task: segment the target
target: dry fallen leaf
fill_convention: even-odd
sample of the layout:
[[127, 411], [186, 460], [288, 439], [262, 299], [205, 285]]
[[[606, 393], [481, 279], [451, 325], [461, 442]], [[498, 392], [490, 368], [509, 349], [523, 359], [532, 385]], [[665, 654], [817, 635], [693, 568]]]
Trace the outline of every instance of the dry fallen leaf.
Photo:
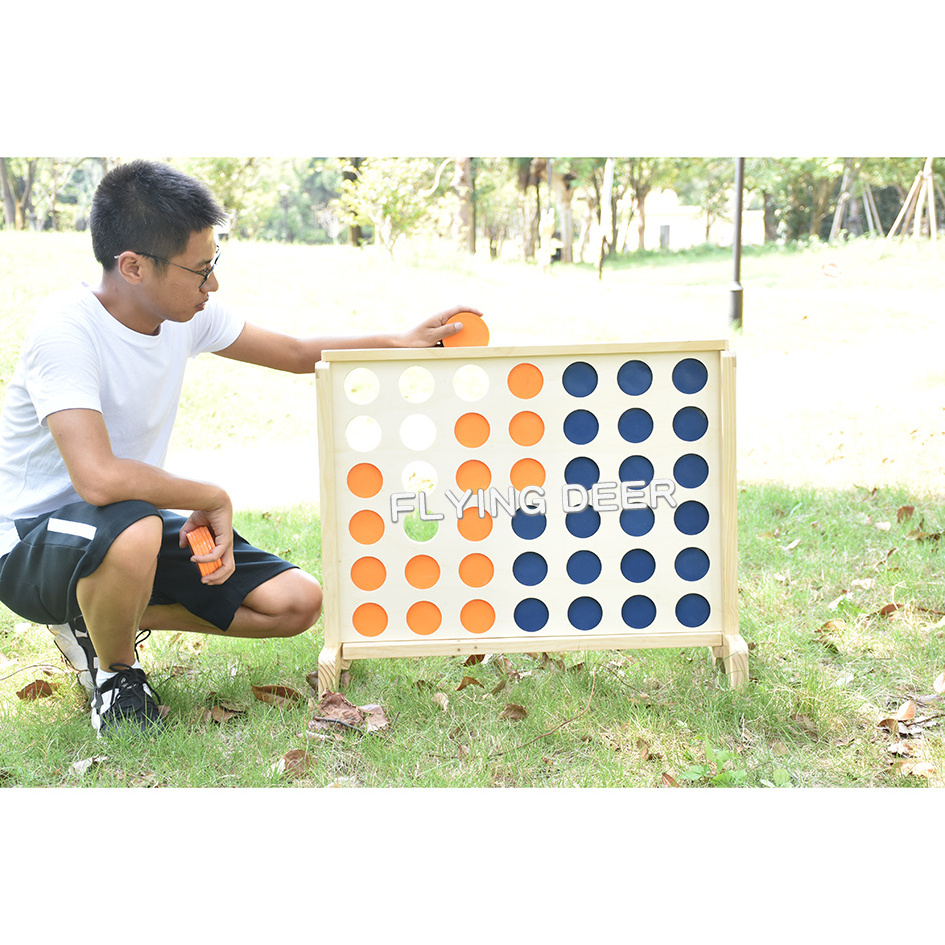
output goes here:
[[467, 658], [461, 665], [465, 667], [466, 666], [476, 665], [484, 660], [485, 654], [476, 654], [474, 653], [467, 657]]
[[901, 765], [900, 769], [900, 773], [917, 777], [922, 777], [929, 778], [936, 773], [936, 768], [932, 763], [923, 761], [917, 762], [906, 762]]
[[201, 714], [200, 721], [205, 724], [212, 722], [222, 724], [244, 713], [243, 709], [216, 704], [203, 710]]
[[51, 683], [44, 680], [37, 679], [32, 682], [16, 693], [19, 698], [23, 700], [32, 700], [49, 697], [58, 686], [57, 680]]
[[291, 687], [280, 685], [264, 685], [260, 686], [252, 685], [251, 689], [255, 697], [262, 702], [275, 706], [283, 706], [291, 704], [298, 704], [304, 701], [302, 694], [297, 690]]
[[661, 786], [671, 788], [678, 788], [678, 784], [676, 780], [669, 774], [664, 772], [661, 778]]
[[277, 773], [288, 777], [297, 778], [304, 777], [312, 763], [312, 756], [302, 749], [293, 749], [288, 752], [271, 767]]
[[447, 711], [449, 707], [449, 700], [446, 694], [442, 692], [436, 692], [433, 696], [434, 703], [443, 711]]
[[361, 711], [365, 714], [365, 732], [369, 733], [380, 730], [387, 727], [388, 723], [385, 713], [380, 705], [372, 704], [359, 707]]
[[896, 715], [896, 719], [899, 721], [908, 721], [914, 719], [917, 709], [916, 704], [912, 699], [908, 700], [901, 706]]
[[887, 718], [880, 721], [877, 727], [886, 729], [891, 734], [898, 734], [899, 724], [897, 720], [893, 718]]
[[945, 693], [945, 670], [933, 681], [933, 688], [936, 693]]
[[500, 714], [501, 718], [512, 720], [521, 720], [527, 716], [527, 710], [519, 704], [509, 703], [506, 706]]
[[902, 608], [902, 605], [894, 603], [890, 603], [885, 605], [878, 611], [876, 615], [881, 617], [888, 618], [893, 614]]
[[893, 755], [902, 756], [907, 756], [911, 754], [913, 749], [908, 743], [903, 740], [900, 740], [895, 743], [887, 747], [887, 751]]
[[904, 505], [897, 510], [897, 523], [901, 523], [910, 519], [915, 511], [914, 506], [910, 505]]
[[483, 684], [478, 680], [469, 676], [464, 676], [460, 683], [457, 687], [456, 691], [461, 691], [468, 686], [473, 685], [482, 687]]
[[73, 770], [80, 774], [84, 773], [92, 766], [103, 762], [107, 760], [107, 756], [96, 755], [73, 763], [72, 766]]
[[351, 726], [360, 727], [364, 720], [364, 714], [340, 693], [326, 691], [319, 703], [317, 711], [323, 720], [336, 721]]

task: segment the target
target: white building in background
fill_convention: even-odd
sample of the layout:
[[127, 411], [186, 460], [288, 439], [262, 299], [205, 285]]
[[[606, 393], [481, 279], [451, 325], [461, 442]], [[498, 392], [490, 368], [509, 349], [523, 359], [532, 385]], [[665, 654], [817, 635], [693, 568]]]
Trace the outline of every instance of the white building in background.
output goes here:
[[[722, 246], [731, 246], [734, 238], [734, 221], [730, 218], [716, 217], [710, 226], [708, 242], [706, 238], [706, 214], [700, 207], [681, 205], [676, 193], [670, 190], [650, 192], [645, 203], [644, 250], [664, 249], [678, 250], [707, 243]], [[638, 218], [627, 219], [630, 198], [625, 197], [618, 203], [618, 247], [631, 251], [638, 248]], [[763, 209], [751, 210], [743, 209], [742, 222], [742, 245], [760, 245], [764, 243], [764, 228]]]

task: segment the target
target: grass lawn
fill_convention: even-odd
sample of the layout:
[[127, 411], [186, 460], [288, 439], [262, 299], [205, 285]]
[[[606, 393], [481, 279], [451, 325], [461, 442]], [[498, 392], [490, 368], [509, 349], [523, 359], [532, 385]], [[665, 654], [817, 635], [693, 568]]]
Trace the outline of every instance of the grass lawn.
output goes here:
[[[878, 243], [861, 242], [846, 247], [745, 252], [745, 330], [730, 340], [739, 357], [739, 578], [742, 633], [750, 647], [751, 683], [743, 692], [730, 690], [699, 649], [518, 655], [466, 665], [458, 658], [356, 661], [345, 680], [344, 694], [354, 705], [382, 705], [389, 725], [368, 735], [335, 732], [318, 741], [305, 735], [313, 711], [306, 676], [316, 668], [321, 631], [277, 644], [153, 634], [142, 657], [170, 714], [169, 732], [157, 739], [97, 742], [87, 721], [83, 692], [64, 671], [47, 632], [0, 610], [0, 784], [7, 787], [453, 787], [822, 788], [942, 786], [945, 773], [942, 694], [934, 686], [945, 668], [945, 595], [940, 581], [945, 520], [940, 457], [945, 428], [939, 316], [945, 272], [928, 246], [894, 245], [880, 260]], [[484, 310], [496, 345], [726, 337], [731, 262], [723, 252], [644, 256], [607, 268], [601, 281], [591, 266], [556, 267], [548, 274], [520, 263], [406, 256], [396, 263], [369, 251], [229, 242], [219, 270], [225, 297], [256, 321], [287, 332], [345, 332], [406, 325], [459, 301]], [[239, 530], [318, 575], [320, 570], [313, 382], [203, 357], [193, 364], [174, 441], [175, 459], [199, 479], [205, 462], [239, 482]], [[0, 386], [10, 377], [31, 307], [43, 294], [73, 279], [95, 279], [86, 236], [0, 232]], [[277, 706], [254, 697], [252, 686], [279, 684], [299, 691], [301, 701]], [[16, 694], [38, 677], [56, 686], [51, 697], [25, 701]], [[300, 767], [284, 763], [289, 752], [305, 755]], [[839, 265], [840, 278], [824, 274], [826, 261]]]

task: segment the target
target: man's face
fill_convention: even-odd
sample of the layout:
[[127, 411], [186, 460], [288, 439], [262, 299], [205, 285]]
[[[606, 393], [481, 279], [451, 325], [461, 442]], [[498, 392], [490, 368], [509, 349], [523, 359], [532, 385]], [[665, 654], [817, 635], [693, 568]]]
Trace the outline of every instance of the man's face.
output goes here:
[[[216, 246], [213, 229], [208, 228], [192, 234], [184, 251], [168, 260], [173, 265], [167, 265], [163, 274], [157, 268], [153, 269], [153, 279], [149, 281], [148, 300], [162, 319], [175, 322], [187, 322], [204, 309], [210, 294], [219, 288], [216, 273], [212, 272], [202, 285], [203, 273], [211, 264], [216, 254]], [[154, 267], [160, 265], [151, 260], [147, 260]]]

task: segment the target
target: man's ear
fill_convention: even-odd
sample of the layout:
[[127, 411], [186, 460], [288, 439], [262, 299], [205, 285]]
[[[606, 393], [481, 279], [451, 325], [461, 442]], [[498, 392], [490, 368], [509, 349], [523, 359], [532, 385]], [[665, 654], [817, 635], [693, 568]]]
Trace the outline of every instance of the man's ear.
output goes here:
[[129, 284], [136, 285], [142, 281], [143, 274], [144, 258], [138, 254], [131, 251], [124, 251], [118, 258], [118, 264], [117, 268], [119, 273]]

